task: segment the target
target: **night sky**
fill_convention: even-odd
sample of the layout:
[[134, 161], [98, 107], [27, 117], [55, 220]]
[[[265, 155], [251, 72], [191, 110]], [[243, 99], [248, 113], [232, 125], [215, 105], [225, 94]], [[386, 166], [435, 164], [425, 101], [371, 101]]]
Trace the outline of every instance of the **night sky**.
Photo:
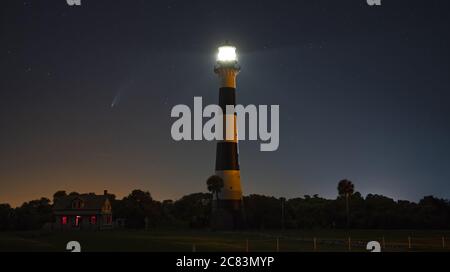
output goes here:
[[175, 119], [170, 117], [172, 106], [179, 104], [193, 105], [193, 96], [202, 96], [204, 104], [217, 103], [219, 82], [213, 71], [217, 47], [227, 40], [237, 47], [242, 70], [238, 77], [237, 100], [239, 104], [280, 104], [280, 147], [276, 152], [260, 152], [258, 142], [240, 141], [241, 180], [245, 196], [252, 193], [289, 197], [317, 194], [329, 198], [336, 198], [338, 181], [346, 177], [354, 182], [356, 190], [363, 194], [376, 193], [399, 199], [417, 200], [427, 194], [450, 199], [450, 40], [449, 36], [450, 8], [448, 1], [416, 1], [382, 0], [382, 7], [369, 7], [365, 0], [319, 1], [143, 1], [83, 0], [80, 7], [69, 7], [64, 0], [38, 1], [8, 1], [1, 2], [0, 73], [0, 201], [18, 205], [25, 201], [45, 196], [50, 198], [56, 190], [101, 193], [105, 188], [120, 197], [137, 188], [150, 191], [155, 199], [176, 199], [186, 194], [206, 190], [205, 179], [215, 171], [215, 141], [172, 141], [170, 130]]

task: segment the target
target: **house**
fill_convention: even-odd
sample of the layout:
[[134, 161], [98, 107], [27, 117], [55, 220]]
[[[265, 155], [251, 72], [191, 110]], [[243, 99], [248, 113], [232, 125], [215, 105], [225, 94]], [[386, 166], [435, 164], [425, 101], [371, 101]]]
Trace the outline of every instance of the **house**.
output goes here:
[[86, 230], [95, 230], [112, 228], [113, 224], [112, 219], [112, 211], [108, 193], [106, 189], [103, 195], [97, 195], [93, 193], [64, 196], [56, 199], [53, 208], [53, 213], [56, 219], [54, 229], [69, 230], [81, 229]]

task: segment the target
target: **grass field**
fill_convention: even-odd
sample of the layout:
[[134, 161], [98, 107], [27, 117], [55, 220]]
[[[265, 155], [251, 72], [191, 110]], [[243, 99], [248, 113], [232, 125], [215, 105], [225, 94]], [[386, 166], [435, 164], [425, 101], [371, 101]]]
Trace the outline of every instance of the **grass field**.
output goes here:
[[[194, 251], [214, 251], [249, 252], [262, 251], [314, 251], [314, 238], [316, 238], [316, 251], [367, 251], [365, 248], [368, 241], [377, 240], [383, 246], [382, 251], [450, 251], [450, 231], [414, 230], [354, 230], [350, 231], [342, 230], [302, 230], [278, 232], [274, 231], [256, 232], [215, 232], [206, 230], [184, 231], [175, 230], [123, 231], [108, 231], [86, 232], [79, 231], [69, 232], [45, 232], [41, 231], [13, 232], [0, 232], [0, 251], [65, 251], [67, 242], [74, 240], [80, 242], [83, 251]], [[351, 245], [349, 250], [349, 236]]]

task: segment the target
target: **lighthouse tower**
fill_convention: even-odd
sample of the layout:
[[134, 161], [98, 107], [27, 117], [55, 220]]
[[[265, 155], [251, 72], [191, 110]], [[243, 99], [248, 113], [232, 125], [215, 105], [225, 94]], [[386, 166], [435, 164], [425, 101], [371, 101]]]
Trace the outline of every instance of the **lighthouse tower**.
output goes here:
[[215, 202], [213, 216], [213, 227], [225, 229], [235, 229], [243, 227], [243, 218], [242, 191], [241, 187], [240, 176], [237, 129], [236, 114], [232, 113], [226, 114], [226, 105], [236, 105], [236, 77], [239, 72], [240, 68], [237, 61], [236, 48], [229, 45], [219, 47], [217, 61], [214, 71], [218, 76], [220, 80], [219, 99], [219, 105], [222, 109], [223, 113], [223, 140], [218, 141], [216, 153], [216, 163], [215, 167], [216, 175], [222, 177], [224, 185], [219, 194], [219, 198], [214, 200]]

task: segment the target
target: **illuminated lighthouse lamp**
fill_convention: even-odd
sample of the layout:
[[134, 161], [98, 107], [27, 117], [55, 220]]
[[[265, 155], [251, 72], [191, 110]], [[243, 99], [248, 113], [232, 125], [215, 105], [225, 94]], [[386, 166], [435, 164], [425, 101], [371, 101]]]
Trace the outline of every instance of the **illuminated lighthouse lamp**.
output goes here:
[[218, 51], [217, 61], [220, 62], [236, 62], [237, 60], [236, 48], [232, 46], [222, 46], [218, 48], [219, 52]]

